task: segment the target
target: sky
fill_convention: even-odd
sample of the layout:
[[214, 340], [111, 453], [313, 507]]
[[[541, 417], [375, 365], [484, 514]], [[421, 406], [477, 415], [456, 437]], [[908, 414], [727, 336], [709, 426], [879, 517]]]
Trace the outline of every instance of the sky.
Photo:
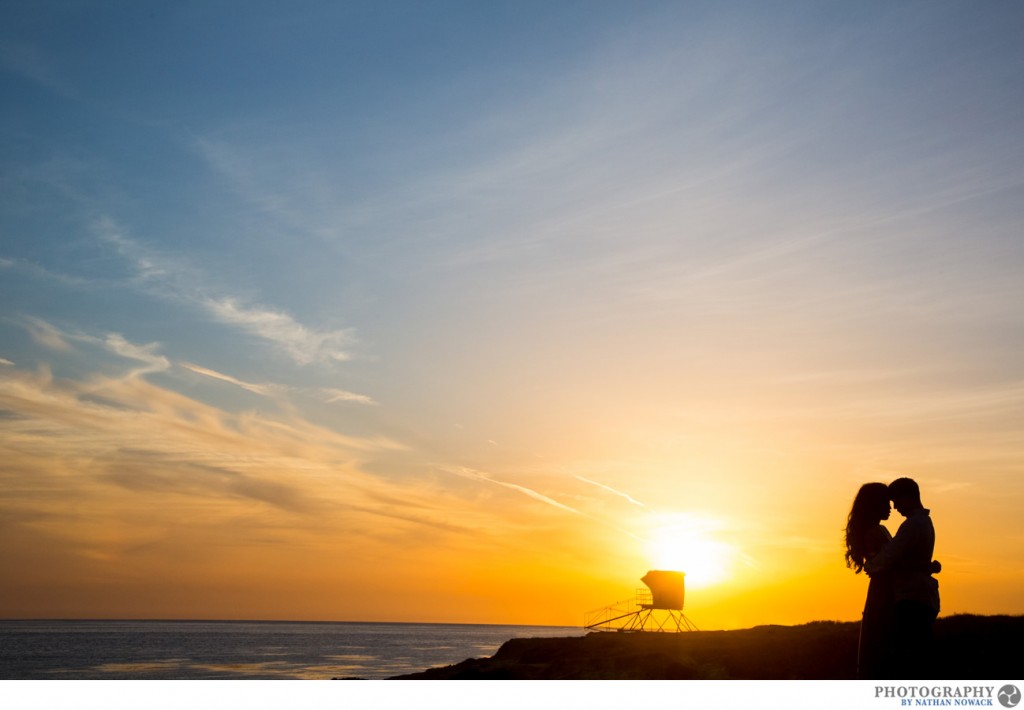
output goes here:
[[868, 580], [843, 566], [842, 529], [859, 485], [913, 476], [935, 521], [944, 613], [1024, 614], [1024, 312], [1024, 7], [1015, 2], [318, 2], [7, 1], [0, 10], [0, 574], [0, 618], [213, 618], [581, 624], [587, 611], [631, 597], [649, 568], [687, 572], [686, 613], [701, 629], [859, 619]]

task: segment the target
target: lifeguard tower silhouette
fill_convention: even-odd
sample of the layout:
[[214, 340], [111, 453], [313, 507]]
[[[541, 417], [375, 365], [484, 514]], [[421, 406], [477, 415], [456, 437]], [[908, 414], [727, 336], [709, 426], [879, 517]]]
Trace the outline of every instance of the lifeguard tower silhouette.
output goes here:
[[650, 631], [665, 632], [697, 631], [697, 627], [683, 613], [685, 590], [685, 573], [677, 571], [651, 570], [641, 579], [648, 589], [637, 589], [635, 599], [622, 601], [587, 613], [584, 628], [592, 630], [612, 630], [626, 632]]

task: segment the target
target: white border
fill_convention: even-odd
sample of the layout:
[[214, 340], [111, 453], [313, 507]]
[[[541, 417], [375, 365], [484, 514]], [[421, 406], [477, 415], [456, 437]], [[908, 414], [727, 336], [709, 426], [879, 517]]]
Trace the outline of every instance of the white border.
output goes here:
[[[295, 710], [307, 707], [342, 708], [358, 702], [357, 707], [454, 710], [461, 708], [496, 710], [536, 710], [578, 708], [589, 710], [641, 710], [655, 702], [669, 710], [688, 707], [757, 708], [834, 708], [838, 710], [870, 708], [883, 709], [907, 707], [899, 698], [886, 698], [875, 689], [878, 685], [913, 686], [937, 685], [957, 687], [992, 686], [997, 690], [1008, 683], [1024, 688], [1024, 682], [1011, 680], [902, 682], [898, 681], [441, 681], [126, 681], [2, 681], [0, 687], [4, 707], [20, 710], [48, 710], [61, 707], [138, 710], [195, 710], [237, 708], [244, 710]], [[991, 707], [1002, 708], [994, 697]]]

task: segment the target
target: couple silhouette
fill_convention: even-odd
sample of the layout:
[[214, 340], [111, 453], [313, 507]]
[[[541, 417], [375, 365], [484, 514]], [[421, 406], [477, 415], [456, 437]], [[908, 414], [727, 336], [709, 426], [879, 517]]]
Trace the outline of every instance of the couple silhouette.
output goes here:
[[[900, 478], [887, 485], [883, 483], [867, 483], [862, 486], [855, 497], [846, 528], [846, 564], [857, 573], [865, 572], [870, 578], [862, 619], [858, 651], [858, 677], [864, 679], [926, 679], [931, 669], [931, 647], [933, 623], [939, 611], [938, 581], [932, 576], [941, 570], [941, 565], [933, 559], [935, 534], [929, 510], [922, 506], [919, 485], [910, 478]], [[890, 502], [905, 519], [894, 538], [882, 523], [891, 516]]]

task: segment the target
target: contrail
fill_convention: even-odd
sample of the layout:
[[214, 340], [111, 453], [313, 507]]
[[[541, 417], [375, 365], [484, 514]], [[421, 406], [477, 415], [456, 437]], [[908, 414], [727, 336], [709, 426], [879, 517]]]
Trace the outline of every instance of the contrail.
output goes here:
[[635, 499], [629, 495], [604, 484], [594, 481], [578, 475], [573, 475], [576, 479], [600, 488], [625, 499], [631, 503], [638, 506], [644, 507], [643, 503]]
[[266, 396], [271, 396], [273, 390], [272, 386], [255, 384], [246, 382], [225, 374], [194, 364], [182, 362], [181, 367], [202, 375], [230, 383], [254, 393]]
[[445, 469], [452, 473], [475, 480], [485, 481], [518, 491], [530, 497], [562, 510], [578, 515], [589, 517], [577, 510], [569, 506], [563, 504], [536, 491], [526, 487], [493, 478], [484, 473], [463, 467], [455, 469]]

